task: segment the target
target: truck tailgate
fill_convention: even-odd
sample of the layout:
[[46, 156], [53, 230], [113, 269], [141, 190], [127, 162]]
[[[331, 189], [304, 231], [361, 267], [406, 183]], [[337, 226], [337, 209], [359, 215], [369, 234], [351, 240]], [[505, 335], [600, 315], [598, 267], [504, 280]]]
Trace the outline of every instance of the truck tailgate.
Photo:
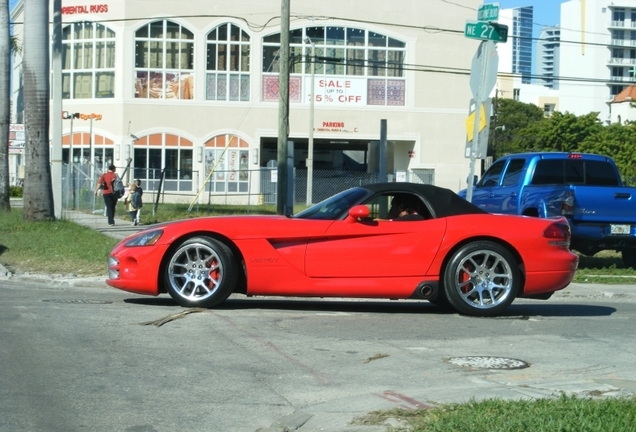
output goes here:
[[617, 223], [636, 224], [636, 188], [622, 187], [584, 186], [579, 187], [573, 186], [575, 200], [573, 220], [580, 222], [606, 222]]

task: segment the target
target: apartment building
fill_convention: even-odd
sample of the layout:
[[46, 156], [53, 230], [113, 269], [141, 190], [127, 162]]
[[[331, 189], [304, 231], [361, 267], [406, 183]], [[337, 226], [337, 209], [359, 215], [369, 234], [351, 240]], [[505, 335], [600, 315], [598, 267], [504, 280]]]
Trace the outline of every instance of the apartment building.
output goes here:
[[612, 112], [614, 98], [628, 86], [636, 83], [636, 3], [632, 0], [572, 0], [561, 4], [560, 74], [562, 78], [559, 85], [561, 110], [583, 115], [592, 112], [599, 112], [599, 118], [606, 123], [618, 121], [618, 114]]
[[545, 26], [540, 31], [537, 43], [536, 73], [536, 83], [547, 88], [558, 90], [559, 86], [559, 80], [555, 80], [554, 77], [558, 77], [560, 73], [559, 62], [560, 64], [560, 30], [559, 26]]
[[504, 44], [498, 45], [499, 59], [499, 73], [515, 74], [519, 75], [523, 84], [532, 84], [532, 76], [533, 42], [532, 36], [533, 26], [533, 6], [527, 6], [500, 10], [498, 22], [508, 26], [508, 41]]

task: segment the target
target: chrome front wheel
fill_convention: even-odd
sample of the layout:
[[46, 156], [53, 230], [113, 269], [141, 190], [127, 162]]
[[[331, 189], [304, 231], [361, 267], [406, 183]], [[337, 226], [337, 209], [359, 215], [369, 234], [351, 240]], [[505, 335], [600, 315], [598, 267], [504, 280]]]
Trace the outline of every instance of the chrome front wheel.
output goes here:
[[170, 253], [170, 258], [164, 270], [164, 280], [169, 294], [181, 305], [187, 307], [211, 307], [224, 301], [233, 292], [237, 278], [237, 266], [236, 261], [228, 247], [219, 241], [208, 237], [197, 237], [185, 241]]

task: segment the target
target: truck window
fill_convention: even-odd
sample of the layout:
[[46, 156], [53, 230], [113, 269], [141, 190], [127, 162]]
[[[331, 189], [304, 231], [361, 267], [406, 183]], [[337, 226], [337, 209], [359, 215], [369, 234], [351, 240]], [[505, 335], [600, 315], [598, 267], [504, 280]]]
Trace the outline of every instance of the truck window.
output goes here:
[[519, 180], [522, 171], [525, 165], [525, 159], [511, 159], [507, 167], [505, 172], [503, 181], [502, 186], [512, 186], [517, 184]]
[[565, 160], [565, 170], [564, 168], [565, 176], [565, 184], [585, 184], [585, 168], [583, 160]]
[[564, 160], [550, 159], [548, 160], [539, 160], [536, 164], [532, 179], [531, 184], [535, 185], [556, 184], [562, 184], [564, 181]]
[[477, 186], [480, 187], [490, 187], [498, 185], [506, 160], [502, 160], [493, 164], [485, 173], [480, 181]]
[[610, 163], [602, 161], [581, 160], [563, 159], [550, 159], [537, 161], [531, 184], [535, 185], [556, 184], [583, 184], [593, 186], [618, 186], [618, 179], [615, 171]]
[[586, 161], [585, 182], [587, 185], [604, 186], [618, 186], [619, 184], [616, 172], [610, 163], [599, 161]]

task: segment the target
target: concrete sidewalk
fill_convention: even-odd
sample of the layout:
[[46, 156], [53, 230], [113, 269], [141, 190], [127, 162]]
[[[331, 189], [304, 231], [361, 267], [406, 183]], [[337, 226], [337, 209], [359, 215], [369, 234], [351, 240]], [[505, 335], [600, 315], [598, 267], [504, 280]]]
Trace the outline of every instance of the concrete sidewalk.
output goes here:
[[74, 210], [63, 210], [63, 218], [78, 224], [82, 225], [100, 232], [111, 237], [118, 239], [122, 239], [126, 237], [149, 227], [150, 225], [141, 224], [134, 227], [129, 220], [120, 219], [116, 217], [114, 226], [109, 226], [107, 219], [101, 212], [93, 214]]

